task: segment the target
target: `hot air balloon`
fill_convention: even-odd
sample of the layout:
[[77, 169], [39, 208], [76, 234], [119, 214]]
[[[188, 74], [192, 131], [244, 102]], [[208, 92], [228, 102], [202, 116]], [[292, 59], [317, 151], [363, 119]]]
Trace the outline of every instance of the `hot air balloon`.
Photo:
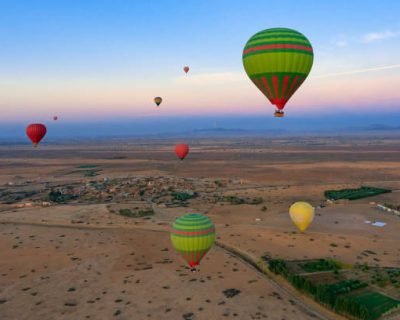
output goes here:
[[26, 133], [29, 138], [33, 144], [34, 147], [36, 147], [45, 135], [47, 131], [45, 125], [41, 124], [30, 124], [26, 129]]
[[183, 69], [186, 74], [189, 72], [189, 67], [187, 66], [186, 65]]
[[155, 96], [154, 101], [158, 107], [161, 103], [162, 101], [162, 98], [160, 97], [156, 97]]
[[291, 219], [298, 229], [302, 232], [304, 232], [309, 226], [313, 220], [314, 216], [314, 209], [309, 203], [305, 202], [297, 202], [293, 204], [292, 204], [289, 210], [289, 212]]
[[312, 67], [313, 61], [313, 50], [309, 41], [304, 35], [297, 31], [285, 28], [274, 28], [261, 31], [252, 36], [247, 42], [243, 51], [243, 62], [244, 68], [247, 74], [252, 81], [277, 109], [274, 116], [282, 117], [284, 114], [283, 110], [287, 102], [304, 81], [308, 75]]
[[215, 238], [215, 230], [214, 223], [207, 216], [196, 213], [187, 214], [180, 217], [173, 223], [170, 235], [171, 241], [173, 246], [176, 250], [186, 261], [193, 271], [197, 270], [195, 268], [213, 245]]
[[58, 116], [53, 116], [53, 120], [55, 121], [58, 120]]
[[178, 157], [182, 160], [186, 157], [189, 152], [189, 146], [185, 144], [177, 144], [175, 147], [175, 151]]

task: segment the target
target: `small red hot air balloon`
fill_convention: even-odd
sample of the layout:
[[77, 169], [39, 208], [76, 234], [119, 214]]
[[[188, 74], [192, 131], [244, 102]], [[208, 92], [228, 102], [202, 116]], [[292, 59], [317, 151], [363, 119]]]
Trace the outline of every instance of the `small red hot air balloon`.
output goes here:
[[53, 116], [53, 120], [55, 121], [58, 120], [58, 116]]
[[183, 69], [186, 74], [189, 72], [189, 67], [187, 66], [186, 65]]
[[47, 130], [44, 124], [30, 124], [26, 129], [26, 133], [29, 138], [33, 144], [34, 147], [36, 147], [46, 134]]
[[175, 147], [175, 151], [178, 157], [182, 160], [186, 157], [189, 151], [189, 146], [185, 144], [177, 144]]

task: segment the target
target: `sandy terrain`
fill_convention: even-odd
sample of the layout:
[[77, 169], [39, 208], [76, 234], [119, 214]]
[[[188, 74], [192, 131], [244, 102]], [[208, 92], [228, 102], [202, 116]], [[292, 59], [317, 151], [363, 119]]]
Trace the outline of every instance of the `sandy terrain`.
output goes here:
[[[106, 203], [20, 207], [10, 204], [0, 204], [0, 319], [273, 319], [340, 319], [309, 301], [281, 287], [236, 257], [216, 246], [207, 255], [198, 273], [191, 273], [172, 249], [167, 232], [169, 225], [178, 215], [189, 212], [204, 212], [212, 218], [217, 227], [218, 241], [244, 252], [257, 260], [264, 254], [289, 259], [333, 257], [349, 264], [366, 262], [383, 266], [400, 266], [400, 217], [377, 210], [371, 202], [400, 204], [400, 143], [395, 139], [304, 138], [272, 140], [253, 139], [225, 140], [198, 140], [193, 142], [192, 151], [185, 161], [177, 161], [171, 149], [175, 141], [120, 141], [72, 145], [42, 145], [37, 151], [25, 146], [0, 146], [0, 190], [42, 190], [53, 186], [69, 184], [83, 185], [92, 180], [146, 176], [164, 176], [194, 178], [204, 184], [204, 178], [223, 181], [225, 185], [212, 192], [221, 199], [225, 196], [262, 197], [265, 203], [233, 205], [220, 200], [215, 203], [193, 198], [188, 207], [167, 207], [161, 204], [153, 204], [155, 215], [148, 219], [123, 217], [109, 211]], [[317, 210], [315, 220], [306, 234], [299, 234], [288, 218], [287, 209], [296, 200], [306, 200], [317, 206], [324, 201], [323, 190], [356, 186], [369, 185], [393, 189], [392, 193], [349, 202], [336, 203]], [[76, 167], [96, 164], [99, 176], [85, 177]], [[241, 291], [233, 298], [226, 298], [223, 291], [231, 288]], [[365, 220], [386, 222], [387, 226], [381, 228], [365, 224]], [[365, 254], [366, 249], [376, 254]], [[209, 192], [202, 187], [201, 192]]]

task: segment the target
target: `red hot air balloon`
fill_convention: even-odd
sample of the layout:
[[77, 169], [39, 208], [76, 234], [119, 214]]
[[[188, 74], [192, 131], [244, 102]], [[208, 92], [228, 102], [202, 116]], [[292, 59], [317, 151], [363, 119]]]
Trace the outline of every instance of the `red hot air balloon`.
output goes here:
[[30, 124], [26, 129], [26, 133], [29, 138], [32, 142], [34, 146], [35, 147], [36, 147], [45, 135], [47, 131], [45, 125], [41, 124]]
[[187, 66], [186, 65], [183, 69], [186, 74], [189, 72], [189, 67]]
[[177, 144], [175, 147], [175, 151], [178, 157], [182, 160], [186, 157], [189, 151], [189, 146], [185, 144]]
[[58, 120], [58, 116], [54, 116], [53, 119], [54, 121]]

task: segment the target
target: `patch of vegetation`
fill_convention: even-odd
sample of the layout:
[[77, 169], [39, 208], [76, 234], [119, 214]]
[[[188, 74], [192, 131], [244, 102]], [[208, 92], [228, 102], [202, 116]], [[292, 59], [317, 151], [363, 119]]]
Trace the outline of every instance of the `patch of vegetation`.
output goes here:
[[354, 200], [386, 193], [390, 193], [392, 191], [388, 189], [379, 188], [363, 186], [362, 187], [355, 189], [328, 190], [324, 192], [325, 196], [327, 199], [336, 200], [343, 199]]
[[254, 205], [262, 204], [264, 201], [265, 200], [261, 197], [257, 197], [253, 198], [249, 199], [250, 200], [246, 203]]
[[231, 298], [239, 294], [241, 291], [237, 289], [233, 288], [229, 289], [227, 289], [223, 291], [223, 295], [224, 294], [226, 298]]
[[244, 202], [246, 201], [242, 198], [235, 196], [226, 196], [222, 199], [226, 202], [228, 202], [233, 205], [238, 205], [246, 203]]
[[372, 291], [366, 291], [361, 293], [353, 295], [347, 296], [337, 299], [336, 306], [337, 309], [341, 310], [341, 309], [345, 310], [351, 308], [358, 313], [358, 318], [365, 320], [374, 320], [378, 319], [383, 315], [388, 312], [396, 308], [400, 308], [400, 301], [391, 298], [378, 292]]
[[228, 195], [230, 196], [225, 196], [223, 197], [223, 201], [230, 203], [232, 205], [248, 204], [255, 205], [261, 204], [265, 201], [264, 200], [262, 197], [248, 198], [243, 198], [233, 195]]
[[226, 183], [218, 180], [214, 181], [214, 182], [217, 187], [225, 187], [226, 185]]
[[[321, 278], [319, 273], [317, 278], [293, 272], [291, 265], [297, 262], [290, 262], [280, 259], [268, 259], [263, 257], [263, 260], [267, 262], [269, 270], [286, 278], [296, 289], [312, 296], [318, 302], [329, 307], [337, 313], [349, 316], [352, 318], [366, 320], [377, 320], [382, 316], [400, 307], [400, 301], [392, 298], [382, 293], [369, 289], [368, 283], [360, 279], [353, 278], [329, 283], [322, 283], [316, 279]], [[311, 272], [320, 272], [326, 275], [335, 274], [340, 267], [340, 263], [330, 259], [321, 259], [317, 261], [313, 260], [305, 263], [296, 263], [304, 269]], [[375, 279], [386, 277], [386, 281], [394, 280], [396, 282], [400, 274], [400, 269], [392, 268], [387, 269], [375, 268], [374, 273]], [[371, 272], [369, 268], [366, 272]], [[335, 277], [330, 279], [339, 279]]]
[[9, 191], [5, 191], [0, 194], [0, 200], [2, 203], [9, 204], [13, 204], [18, 202], [22, 200], [37, 194], [37, 192], [35, 191], [19, 191], [13, 192]]
[[309, 273], [325, 271], [335, 271], [342, 268], [340, 266], [335, 260], [329, 259], [320, 259], [316, 261], [310, 261], [303, 264], [301, 264], [302, 269], [307, 272]]
[[172, 196], [174, 200], [182, 201], [186, 201], [193, 198], [197, 196], [198, 195], [194, 192], [190, 191], [187, 191], [183, 192], [174, 192], [173, 191]]
[[98, 172], [100, 170], [85, 170], [84, 172], [84, 176], [87, 177], [93, 177], [99, 175]]
[[379, 286], [380, 287], [384, 287], [388, 285], [392, 285], [397, 288], [400, 287], [400, 269], [386, 269], [376, 268], [371, 270], [372, 271], [371, 278], [371, 283]]
[[368, 286], [368, 284], [357, 279], [349, 279], [351, 280], [346, 280], [327, 285], [327, 284], [323, 285], [324, 290], [326, 294], [330, 295], [333, 299], [338, 295], [343, 293], [347, 293], [358, 289], [363, 288]]
[[282, 275], [286, 277], [289, 273], [286, 261], [282, 259], [270, 259], [268, 263], [269, 268], [273, 273]]
[[126, 217], [131, 217], [135, 218], [140, 217], [144, 217], [154, 215], [154, 211], [152, 208], [138, 209], [133, 209], [125, 208], [119, 210], [119, 214]]
[[47, 198], [46, 200], [57, 203], [66, 203], [69, 201], [70, 201], [74, 200], [78, 198], [78, 196], [70, 194], [63, 194], [62, 192], [53, 190], [48, 193]]

